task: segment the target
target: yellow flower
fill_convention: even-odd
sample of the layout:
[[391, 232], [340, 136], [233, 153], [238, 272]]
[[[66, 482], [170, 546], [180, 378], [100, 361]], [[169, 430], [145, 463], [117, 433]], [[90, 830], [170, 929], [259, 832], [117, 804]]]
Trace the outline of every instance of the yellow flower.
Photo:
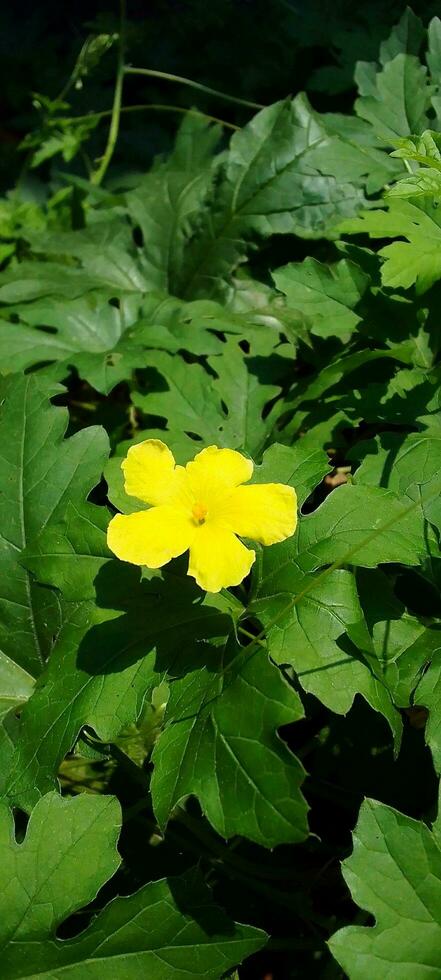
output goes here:
[[109, 524], [107, 541], [110, 549], [122, 560], [151, 568], [158, 568], [190, 549], [188, 572], [206, 592], [216, 592], [225, 587], [239, 584], [248, 574], [255, 559], [255, 552], [245, 547], [237, 535], [269, 545], [282, 541], [294, 533], [297, 521], [297, 499], [293, 487], [274, 483], [243, 486], [252, 476], [254, 463], [236, 451], [212, 446], [201, 451], [184, 467], [176, 464], [171, 451], [159, 440], [149, 439], [130, 448], [122, 464], [126, 493], [151, 505], [150, 509], [126, 515], [117, 514]]

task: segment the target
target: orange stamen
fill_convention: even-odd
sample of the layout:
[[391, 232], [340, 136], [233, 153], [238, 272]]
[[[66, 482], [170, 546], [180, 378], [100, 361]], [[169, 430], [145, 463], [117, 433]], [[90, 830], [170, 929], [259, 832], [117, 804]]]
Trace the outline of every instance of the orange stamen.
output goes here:
[[208, 512], [208, 508], [204, 504], [197, 502], [192, 509], [192, 515], [194, 520], [199, 524], [205, 523], [204, 522]]

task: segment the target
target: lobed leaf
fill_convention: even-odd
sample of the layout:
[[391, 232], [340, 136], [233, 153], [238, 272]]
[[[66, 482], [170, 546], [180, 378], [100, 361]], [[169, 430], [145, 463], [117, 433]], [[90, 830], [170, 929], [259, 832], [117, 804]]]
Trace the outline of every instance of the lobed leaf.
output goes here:
[[11, 813], [2, 805], [0, 823], [0, 847], [2, 855], [1, 924], [2, 973], [6, 980], [29, 977], [84, 976], [98, 977], [110, 969], [117, 978], [149, 976], [158, 980], [198, 976], [214, 980], [245, 957], [262, 946], [267, 937], [262, 930], [236, 924], [213, 902], [209, 890], [194, 871], [182, 877], [150, 883], [133, 895], [115, 899], [95, 916], [90, 925], [73, 939], [61, 940], [55, 937], [55, 929], [65, 918], [95, 897], [97, 891], [120, 865], [116, 845], [120, 827], [119, 807], [115, 798], [83, 795], [71, 800], [61, 800], [54, 792], [42, 798], [31, 815], [24, 841], [17, 845]]
[[299, 789], [304, 775], [301, 764], [287, 749], [276, 733], [281, 725], [292, 723], [304, 715], [299, 697], [266, 658], [265, 653], [259, 650], [252, 654], [229, 647], [224, 650], [206, 647], [204, 666], [194, 665], [192, 670], [173, 682], [166, 711], [165, 726], [153, 753], [154, 772], [152, 782], [153, 805], [159, 824], [163, 826], [175, 807], [192, 794], [197, 796], [210, 823], [225, 838], [240, 834], [266, 847], [303, 840], [308, 834], [306, 818], [307, 807]]
[[373, 800], [366, 800], [362, 806], [354, 836], [354, 851], [344, 863], [344, 876], [356, 902], [376, 918], [374, 927], [350, 926], [336, 932], [329, 943], [332, 954], [353, 980], [365, 980], [369, 977], [387, 978], [396, 975], [406, 980], [414, 977], [423, 979], [436, 975], [440, 968], [441, 853], [438, 823], [431, 832], [426, 825]]

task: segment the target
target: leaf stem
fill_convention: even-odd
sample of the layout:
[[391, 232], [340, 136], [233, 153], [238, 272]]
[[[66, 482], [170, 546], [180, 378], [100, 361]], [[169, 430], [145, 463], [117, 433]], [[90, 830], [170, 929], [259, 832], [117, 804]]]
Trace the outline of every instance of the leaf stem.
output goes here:
[[[277, 614], [253, 639], [246, 649], [248, 651], [265, 639], [269, 631], [295, 606], [321, 582], [333, 572], [349, 562], [353, 556], [368, 545], [382, 533], [390, 528], [419, 505], [421, 500], [416, 500], [396, 514], [382, 525], [374, 530], [361, 541], [351, 548], [340, 558], [335, 561], [314, 578], [281, 609]], [[436, 499], [439, 494], [439, 487], [437, 491], [426, 503]]]
[[258, 644], [266, 648], [266, 644], [262, 640], [258, 640], [258, 637], [254, 634], [253, 634], [241, 626], [238, 626], [238, 632], [242, 633], [245, 636], [255, 641], [260, 643]]
[[188, 108], [170, 104], [152, 104], [137, 105], [124, 107], [121, 111], [125, 112], [146, 110], [159, 111], [165, 111], [174, 112], [186, 115], [193, 115], [203, 117], [223, 127], [235, 131], [239, 131], [241, 127], [206, 112], [193, 108]]
[[259, 110], [265, 108], [264, 105], [240, 98], [212, 88], [188, 78], [153, 69], [124, 66], [124, 74], [139, 75], [152, 77], [181, 84], [232, 103], [244, 106], [244, 107]]
[[[228, 128], [234, 131], [239, 131], [241, 127], [215, 116], [200, 110], [169, 104], [147, 103], [121, 107], [120, 114], [150, 110], [155, 111], [165, 111], [198, 116], [203, 117], [223, 127]], [[67, 121], [80, 122], [84, 120], [97, 119], [103, 119], [112, 115], [113, 110], [111, 109], [77, 116], [69, 117], [69, 120], [63, 118], [63, 121]]]
[[118, 48], [117, 71], [115, 84], [113, 104], [111, 112], [111, 118], [106, 148], [100, 163], [97, 169], [91, 176], [91, 183], [98, 186], [100, 185], [106, 173], [114, 152], [119, 131], [122, 101], [122, 96], [124, 76], [124, 54], [125, 32], [125, 0], [120, 0], [120, 28], [118, 44]]

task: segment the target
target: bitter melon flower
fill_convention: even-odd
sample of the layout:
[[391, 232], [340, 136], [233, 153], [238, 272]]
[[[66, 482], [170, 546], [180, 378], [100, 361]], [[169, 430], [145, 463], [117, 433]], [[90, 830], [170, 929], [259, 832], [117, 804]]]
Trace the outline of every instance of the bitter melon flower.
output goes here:
[[283, 541], [294, 533], [297, 521], [297, 502], [295, 490], [290, 486], [277, 483], [246, 485], [253, 475], [253, 462], [237, 451], [212, 445], [201, 451], [184, 467], [176, 464], [171, 450], [160, 440], [149, 439], [131, 447], [122, 463], [126, 493], [148, 504], [151, 508], [126, 515], [118, 514], [110, 521], [107, 538], [109, 547], [118, 558], [137, 565], [158, 568], [189, 550], [188, 574], [194, 577], [201, 588], [214, 593], [225, 587], [237, 585], [247, 576], [255, 560], [255, 551], [245, 546], [239, 538], [243, 537], [267, 545]]

